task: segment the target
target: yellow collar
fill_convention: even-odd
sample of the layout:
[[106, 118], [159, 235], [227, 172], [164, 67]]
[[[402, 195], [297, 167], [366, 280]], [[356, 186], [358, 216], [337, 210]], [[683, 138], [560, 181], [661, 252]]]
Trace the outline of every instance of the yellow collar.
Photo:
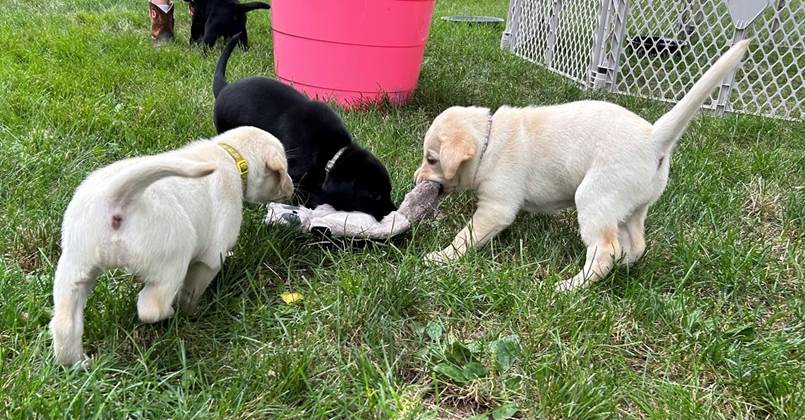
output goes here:
[[225, 143], [217, 143], [220, 147], [226, 151], [234, 160], [239, 173], [242, 179], [243, 186], [243, 190], [244, 196], [246, 192], [248, 169], [248, 162], [236, 149], [229, 145]]

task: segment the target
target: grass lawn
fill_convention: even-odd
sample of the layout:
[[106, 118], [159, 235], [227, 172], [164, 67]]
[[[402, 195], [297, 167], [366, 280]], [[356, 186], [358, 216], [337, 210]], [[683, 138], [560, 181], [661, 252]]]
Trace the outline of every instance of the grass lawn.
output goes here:
[[[472, 212], [472, 195], [450, 196], [442, 204], [445, 218], [422, 224], [402, 238], [365, 247], [323, 243], [319, 238], [286, 228], [266, 228], [262, 208], [248, 207], [235, 253], [206, 294], [197, 312], [149, 326], [136, 320], [137, 281], [120, 271], [105, 274], [87, 304], [84, 344], [95, 360], [89, 371], [63, 369], [54, 364], [47, 327], [62, 214], [76, 186], [92, 170], [122, 158], [165, 151], [214, 134], [210, 82], [220, 45], [208, 56], [188, 47], [189, 21], [184, 3], [177, 1], [177, 43], [156, 50], [150, 46], [146, 0], [4, 0], [0, 8], [0, 268], [0, 418], [96, 416], [100, 418], [270, 417], [453, 418], [492, 412], [530, 418], [584, 418], [603, 417], [702, 418], [805, 417], [805, 124], [742, 116], [701, 116], [689, 129], [674, 155], [670, 185], [647, 219], [647, 254], [631, 269], [622, 268], [588, 290], [568, 295], [555, 294], [553, 284], [577, 272], [585, 256], [572, 210], [555, 215], [523, 215], [491, 244], [448, 268], [425, 268], [421, 257], [446, 245]], [[438, 18], [450, 14], [506, 15], [505, 1], [439, 1], [419, 85], [414, 101], [402, 107], [340, 112], [358, 141], [375, 152], [390, 168], [397, 203], [411, 186], [426, 126], [441, 110], [453, 104], [512, 105], [561, 103], [590, 96], [561, 78], [499, 50], [500, 28], [451, 24]], [[269, 13], [256, 10], [249, 20], [252, 49], [233, 53], [229, 79], [273, 72]], [[669, 105], [625, 97], [607, 97], [654, 121]], [[286, 290], [304, 293], [304, 301], [288, 306], [278, 296]]]

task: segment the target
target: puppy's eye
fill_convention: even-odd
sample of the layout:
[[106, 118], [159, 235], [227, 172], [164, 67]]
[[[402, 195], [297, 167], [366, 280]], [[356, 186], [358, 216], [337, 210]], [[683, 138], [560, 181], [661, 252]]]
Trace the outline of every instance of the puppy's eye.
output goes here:
[[438, 159], [434, 158], [435, 157], [428, 156], [426, 159], [427, 163], [431, 165], [434, 165], [438, 163]]

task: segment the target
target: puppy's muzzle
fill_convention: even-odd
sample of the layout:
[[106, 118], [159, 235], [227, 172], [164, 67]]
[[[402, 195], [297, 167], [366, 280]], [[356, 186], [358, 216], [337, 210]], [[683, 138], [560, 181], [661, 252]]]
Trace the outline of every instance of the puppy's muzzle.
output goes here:
[[[428, 181], [437, 182], [437, 181], [427, 179], [425, 176], [421, 176], [422, 168], [420, 167], [415, 171], [414, 178], [414, 185], [417, 185], [423, 182]], [[446, 192], [444, 184], [440, 182], [438, 182], [439, 187], [438, 195], [441, 196]]]
[[422, 167], [420, 167], [415, 171], [414, 178], [414, 183], [415, 185], [427, 180]]
[[280, 191], [280, 197], [277, 198], [282, 201], [288, 201], [292, 199], [294, 195], [295, 189], [292, 179], [286, 174], [286, 178], [281, 182]]
[[294, 189], [292, 188], [286, 189], [288, 190], [283, 191], [282, 200], [284, 201], [288, 201], [292, 199], [294, 194]]

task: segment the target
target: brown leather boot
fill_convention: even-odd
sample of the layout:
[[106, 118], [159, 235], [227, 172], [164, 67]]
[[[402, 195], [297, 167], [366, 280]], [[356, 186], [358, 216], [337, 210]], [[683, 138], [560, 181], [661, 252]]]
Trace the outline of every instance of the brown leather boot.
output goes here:
[[151, 20], [151, 36], [154, 46], [158, 46], [161, 42], [171, 42], [174, 38], [173, 32], [174, 24], [174, 8], [172, 3], [168, 12], [164, 12], [159, 6], [149, 1], [149, 12]]

